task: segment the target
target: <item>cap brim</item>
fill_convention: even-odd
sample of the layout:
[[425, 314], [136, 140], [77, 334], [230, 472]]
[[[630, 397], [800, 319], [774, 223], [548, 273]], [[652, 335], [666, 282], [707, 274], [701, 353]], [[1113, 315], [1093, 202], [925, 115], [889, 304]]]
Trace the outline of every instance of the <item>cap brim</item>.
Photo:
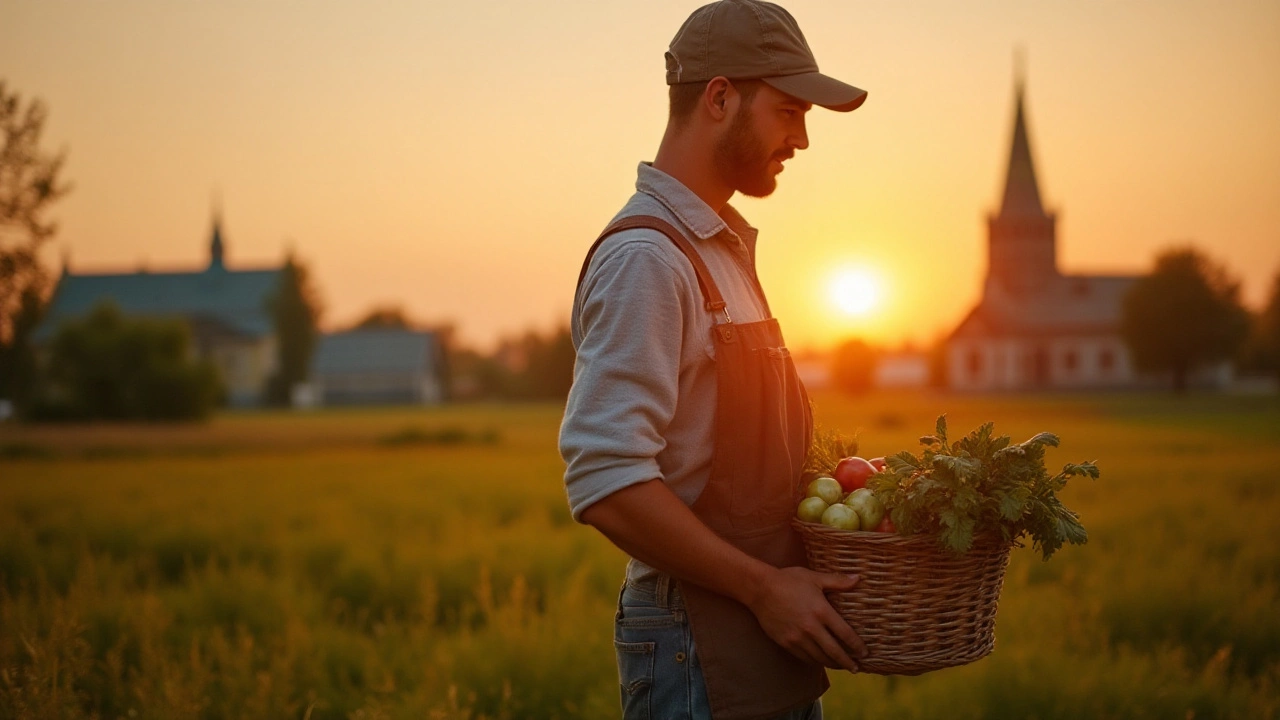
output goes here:
[[764, 78], [762, 80], [776, 89], [801, 100], [838, 112], [849, 112], [861, 106], [867, 97], [867, 92], [818, 72], [811, 72], [792, 75]]

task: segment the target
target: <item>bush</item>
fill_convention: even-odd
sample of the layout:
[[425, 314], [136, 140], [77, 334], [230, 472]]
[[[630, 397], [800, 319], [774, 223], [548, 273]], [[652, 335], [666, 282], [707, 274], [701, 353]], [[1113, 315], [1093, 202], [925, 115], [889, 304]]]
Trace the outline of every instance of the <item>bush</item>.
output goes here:
[[182, 321], [127, 318], [112, 304], [101, 304], [85, 319], [65, 323], [54, 338], [37, 389], [37, 399], [28, 416], [37, 420], [185, 420], [206, 418], [220, 401], [222, 390], [215, 367], [207, 361], [192, 359], [190, 332]]
[[844, 342], [835, 349], [832, 362], [832, 383], [837, 389], [850, 394], [864, 394], [872, 388], [878, 355], [876, 350], [861, 340], [852, 339]]

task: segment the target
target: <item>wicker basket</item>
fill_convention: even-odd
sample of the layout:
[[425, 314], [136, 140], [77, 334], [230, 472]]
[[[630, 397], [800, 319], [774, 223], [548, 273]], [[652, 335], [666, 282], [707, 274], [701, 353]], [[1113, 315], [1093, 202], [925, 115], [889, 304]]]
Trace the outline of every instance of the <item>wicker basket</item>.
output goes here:
[[994, 537], [979, 537], [970, 551], [960, 556], [941, 549], [933, 537], [904, 537], [888, 533], [842, 531], [827, 526], [794, 520], [793, 524], [802, 536], [812, 570], [860, 575], [861, 580], [851, 592], [829, 594], [833, 606], [861, 637], [869, 652], [859, 664], [861, 671], [883, 675], [913, 675], [972, 662], [989, 654], [994, 646], [994, 624], [999, 597], [1012, 546]]

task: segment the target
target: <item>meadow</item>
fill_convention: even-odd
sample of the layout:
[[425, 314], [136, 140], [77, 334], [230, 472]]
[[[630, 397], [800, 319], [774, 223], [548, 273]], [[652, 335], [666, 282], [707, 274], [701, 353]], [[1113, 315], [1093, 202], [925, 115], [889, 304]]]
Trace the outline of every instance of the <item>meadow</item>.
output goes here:
[[[595, 532], [572, 521], [566, 509], [555, 440], [561, 409], [554, 405], [466, 406], [444, 408], [228, 414], [196, 426], [0, 427], [0, 718], [609, 718], [620, 714], [610, 627], [625, 557]], [[969, 397], [949, 395], [874, 395], [860, 400], [822, 393], [814, 399], [820, 425], [857, 434], [865, 457], [910, 449], [944, 411], [955, 433], [989, 420], [1017, 441], [1048, 429], [1064, 439], [1050, 465], [1095, 459], [1103, 473], [1098, 481], [1074, 481], [1062, 495], [1091, 533], [1087, 546], [1067, 546], [1046, 564], [1027, 547], [1014, 552], [1000, 604], [994, 654], [971, 665], [910, 678], [833, 673], [826, 718], [1280, 718], [1280, 402], [1276, 398], [1128, 396]]]

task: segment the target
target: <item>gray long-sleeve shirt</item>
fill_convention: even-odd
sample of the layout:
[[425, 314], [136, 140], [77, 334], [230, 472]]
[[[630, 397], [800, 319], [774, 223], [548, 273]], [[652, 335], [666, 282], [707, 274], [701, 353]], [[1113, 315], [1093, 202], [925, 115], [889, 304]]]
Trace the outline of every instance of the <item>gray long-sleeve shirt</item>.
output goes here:
[[[560, 432], [560, 452], [567, 465], [565, 480], [571, 513], [579, 521], [583, 510], [607, 495], [634, 484], [661, 478], [682, 501], [691, 505], [704, 489], [709, 475], [715, 431], [716, 382], [712, 325], [724, 319], [706, 310], [692, 265], [671, 241], [655, 230], [639, 229], [620, 232], [603, 241], [592, 259], [573, 304], [572, 337], [577, 352], [573, 382]], [[639, 167], [635, 193], [615, 218], [653, 214], [684, 231], [707, 265], [726, 302], [734, 322], [752, 322], [768, 318], [767, 303], [756, 288], [754, 262], [757, 232], [728, 204], [719, 215], [680, 182], [644, 162]], [[627, 575], [634, 580], [653, 571], [633, 559]]]

